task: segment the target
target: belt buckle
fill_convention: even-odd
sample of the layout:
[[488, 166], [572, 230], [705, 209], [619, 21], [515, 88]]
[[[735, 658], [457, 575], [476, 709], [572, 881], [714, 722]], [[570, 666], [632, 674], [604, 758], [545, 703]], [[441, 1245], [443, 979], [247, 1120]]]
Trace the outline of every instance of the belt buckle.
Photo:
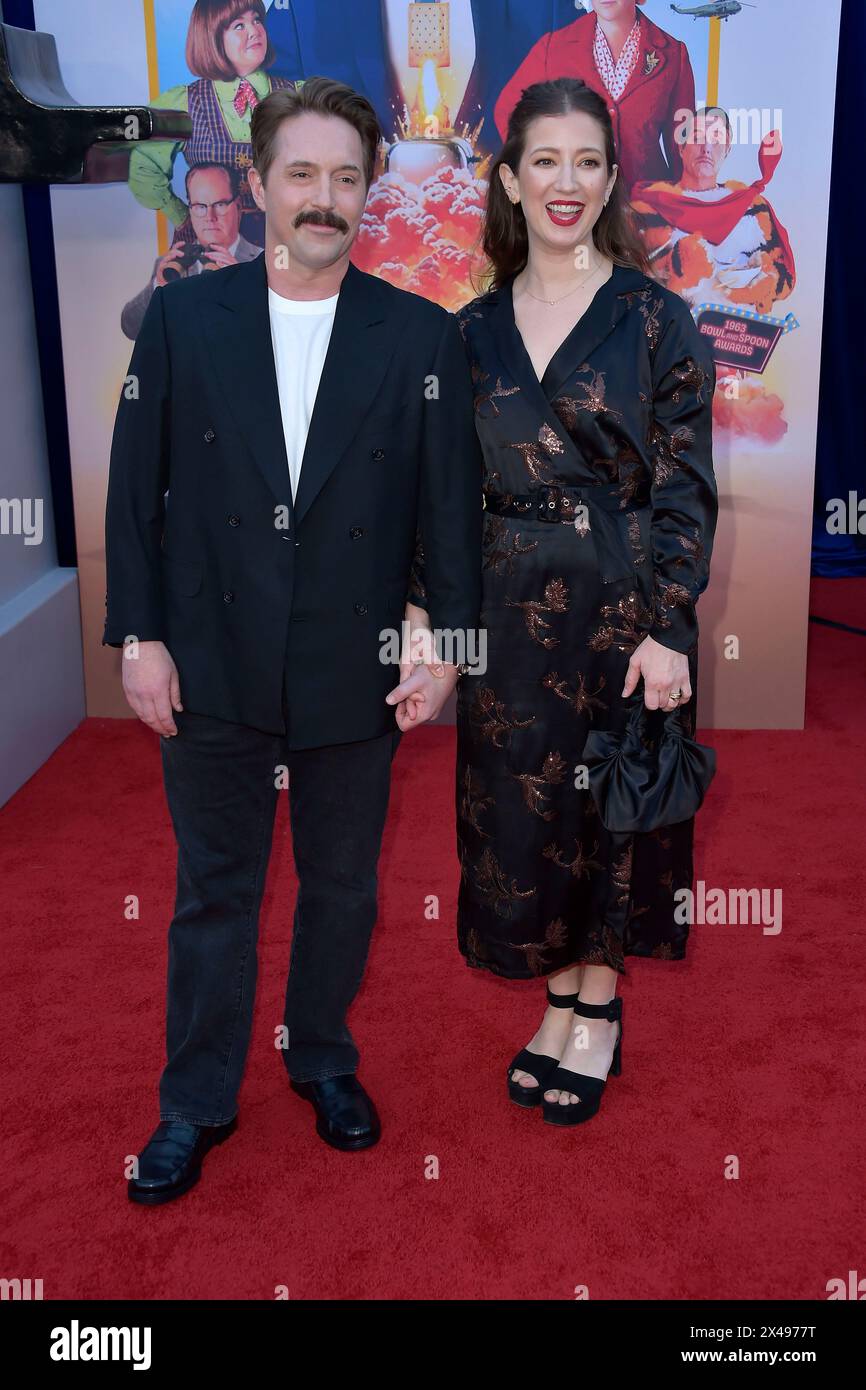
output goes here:
[[562, 498], [562, 489], [554, 486], [544, 486], [539, 489], [538, 512], [538, 519], [547, 522], [558, 522]]

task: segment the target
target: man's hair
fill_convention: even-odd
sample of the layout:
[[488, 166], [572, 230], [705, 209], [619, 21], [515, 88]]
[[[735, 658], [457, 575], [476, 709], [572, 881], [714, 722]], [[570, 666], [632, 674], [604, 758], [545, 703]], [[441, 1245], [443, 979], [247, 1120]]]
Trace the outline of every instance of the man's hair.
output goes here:
[[279, 128], [285, 120], [308, 112], [337, 117], [347, 122], [359, 133], [364, 153], [364, 170], [367, 187], [371, 185], [374, 175], [378, 148], [382, 134], [374, 108], [365, 97], [337, 80], [319, 76], [308, 79], [294, 89], [287, 88], [273, 91], [256, 106], [251, 119], [251, 136], [253, 163], [264, 184], [276, 154]]
[[695, 116], [703, 116], [705, 119], [705, 129], [707, 121], [713, 118], [721, 118], [724, 123], [726, 131], [726, 139], [731, 139], [733, 134], [731, 123], [727, 111], [723, 108], [719, 106], [706, 106], [695, 111]]
[[237, 198], [241, 191], [241, 186], [243, 177], [242, 173], [237, 167], [216, 162], [209, 162], [192, 166], [187, 171], [185, 178], [185, 187], [188, 202], [190, 198], [190, 182], [194, 174], [211, 170], [217, 170], [227, 175], [229, 182], [232, 199]]

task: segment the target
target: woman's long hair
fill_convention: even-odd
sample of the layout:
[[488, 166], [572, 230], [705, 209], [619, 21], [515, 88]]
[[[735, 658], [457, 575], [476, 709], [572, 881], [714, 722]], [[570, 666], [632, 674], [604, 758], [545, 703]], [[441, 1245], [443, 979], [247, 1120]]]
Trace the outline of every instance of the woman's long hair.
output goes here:
[[[528, 239], [525, 217], [521, 206], [510, 201], [501, 180], [499, 170], [504, 164], [516, 173], [525, 148], [527, 130], [531, 122], [542, 117], [582, 112], [592, 117], [601, 126], [608, 175], [617, 161], [611, 120], [605, 101], [581, 79], [565, 77], [533, 84], [524, 90], [509, 120], [505, 143], [491, 169], [482, 236], [482, 248], [491, 266], [487, 277], [490, 288], [497, 288], [527, 265]], [[592, 235], [596, 249], [615, 263], [636, 268], [649, 275], [651, 271], [643, 244], [631, 221], [624, 181], [619, 170], [609, 199], [593, 228]]]

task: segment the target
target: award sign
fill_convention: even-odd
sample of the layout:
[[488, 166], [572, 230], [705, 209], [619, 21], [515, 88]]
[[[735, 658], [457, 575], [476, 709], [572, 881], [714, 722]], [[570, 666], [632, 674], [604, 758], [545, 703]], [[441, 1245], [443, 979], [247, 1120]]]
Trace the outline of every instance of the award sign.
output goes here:
[[702, 303], [692, 310], [700, 332], [711, 339], [714, 360], [718, 365], [758, 373], [764, 373], [781, 335], [800, 326], [792, 313], [782, 319], [727, 305], [714, 303]]

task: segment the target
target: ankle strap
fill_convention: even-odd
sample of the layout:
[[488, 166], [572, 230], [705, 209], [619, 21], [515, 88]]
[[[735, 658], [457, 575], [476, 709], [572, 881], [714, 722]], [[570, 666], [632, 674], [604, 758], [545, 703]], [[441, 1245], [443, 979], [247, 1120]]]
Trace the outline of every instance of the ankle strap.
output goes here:
[[547, 985], [547, 997], [548, 1003], [555, 1007], [574, 1009], [578, 1001], [578, 993], [567, 995], [555, 995]]
[[605, 1019], [612, 1022], [622, 1018], [622, 997], [616, 996], [605, 1004], [588, 1004], [577, 999], [574, 1005], [575, 1014], [586, 1018]]

